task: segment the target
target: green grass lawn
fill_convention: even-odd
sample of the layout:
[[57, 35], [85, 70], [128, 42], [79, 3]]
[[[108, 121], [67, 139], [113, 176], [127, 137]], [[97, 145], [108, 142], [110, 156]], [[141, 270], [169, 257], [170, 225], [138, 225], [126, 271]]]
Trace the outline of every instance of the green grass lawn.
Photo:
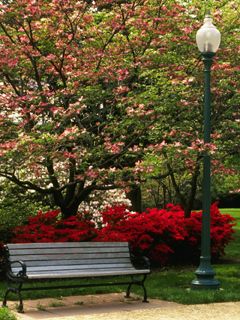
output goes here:
[[234, 227], [235, 231], [234, 237], [234, 241], [232, 241], [226, 249], [225, 251], [226, 253], [226, 258], [230, 260], [230, 259], [237, 260], [240, 264], [240, 209], [221, 209], [219, 210], [223, 213], [228, 213], [236, 219], [236, 226]]
[[240, 289], [239, 291], [240, 283], [240, 209], [220, 209], [221, 213], [227, 213], [234, 217], [236, 220], [234, 239], [227, 247], [225, 251], [225, 256], [220, 260], [218, 264], [214, 264], [213, 268], [216, 273], [216, 278], [220, 281], [221, 285], [220, 290], [191, 290], [190, 287], [191, 282], [195, 277], [196, 266], [172, 267], [160, 272], [153, 272], [147, 283], [148, 290], [150, 298], [157, 298], [169, 301], [173, 301], [185, 304], [196, 304], [216, 302], [240, 301]]
[[[239, 254], [240, 240], [240, 209], [221, 209], [221, 213], [229, 213], [237, 219], [237, 224], [234, 228], [235, 230], [234, 241], [232, 241], [226, 249], [226, 254], [222, 260], [220, 260], [218, 264], [213, 265], [213, 267], [216, 272], [216, 279], [220, 280], [221, 286], [220, 290], [190, 290], [191, 281], [196, 277], [194, 273], [197, 267], [198, 266], [186, 266], [170, 267], [157, 271], [153, 271], [146, 281], [149, 298], [155, 298], [187, 304], [209, 303], [213, 302], [234, 301], [240, 301], [240, 258]], [[120, 292], [126, 289], [122, 286], [113, 286], [111, 287], [85, 288], [75, 289], [54, 290], [40, 291], [34, 291], [23, 293], [25, 298], [56, 297], [70, 295], [96, 293]], [[3, 295], [5, 285], [0, 282], [0, 297], [4, 296]], [[134, 288], [133, 292], [134, 292], [142, 296], [142, 292], [141, 288]]]

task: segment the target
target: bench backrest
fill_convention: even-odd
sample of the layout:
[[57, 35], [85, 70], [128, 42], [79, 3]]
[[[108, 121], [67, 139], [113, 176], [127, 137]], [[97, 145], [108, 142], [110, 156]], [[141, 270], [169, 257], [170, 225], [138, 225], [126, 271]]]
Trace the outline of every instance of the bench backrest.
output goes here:
[[[26, 265], [28, 271], [43, 272], [47, 270], [68, 270], [93, 269], [100, 268], [98, 269], [117, 268], [132, 268], [130, 256], [128, 242], [68, 242], [66, 243], [36, 243], [10, 244], [6, 245], [9, 253], [9, 261], [23, 261]], [[14, 264], [12, 268], [14, 272], [18, 271], [18, 266]]]

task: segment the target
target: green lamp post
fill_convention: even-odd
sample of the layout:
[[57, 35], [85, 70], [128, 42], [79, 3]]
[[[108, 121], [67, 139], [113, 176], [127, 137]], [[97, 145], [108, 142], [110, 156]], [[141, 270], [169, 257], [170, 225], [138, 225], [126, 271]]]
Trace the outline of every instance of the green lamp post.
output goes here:
[[[215, 273], [211, 265], [211, 254], [210, 231], [210, 217], [211, 195], [211, 161], [209, 153], [206, 150], [203, 155], [203, 203], [202, 226], [201, 251], [200, 262], [199, 266], [195, 273], [196, 277], [192, 282], [192, 289], [218, 289], [220, 285], [218, 280], [214, 279]], [[211, 94], [210, 83], [211, 67], [213, 62], [213, 58], [220, 45], [221, 37], [220, 33], [212, 23], [212, 19], [210, 15], [206, 15], [205, 17], [203, 26], [199, 29], [196, 35], [196, 40], [199, 51], [201, 52], [204, 65], [204, 110], [203, 114], [204, 118], [204, 143], [206, 144], [210, 143], [211, 125]]]

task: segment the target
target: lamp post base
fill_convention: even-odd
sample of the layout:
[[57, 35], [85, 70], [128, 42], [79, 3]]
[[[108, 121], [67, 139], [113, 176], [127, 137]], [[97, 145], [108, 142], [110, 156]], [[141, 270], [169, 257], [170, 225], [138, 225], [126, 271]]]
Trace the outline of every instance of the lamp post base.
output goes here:
[[210, 290], [208, 289], [217, 290], [220, 288], [220, 282], [218, 280], [214, 279], [196, 279], [192, 281], [191, 285], [191, 289], [196, 290], [203, 289]]
[[220, 282], [216, 279], [214, 279], [215, 273], [211, 266], [210, 261], [210, 259], [208, 258], [201, 257], [200, 260], [200, 264], [198, 268], [195, 273], [195, 274], [197, 278], [192, 281], [191, 285], [192, 289], [215, 289], [213, 290], [219, 289], [220, 285]]

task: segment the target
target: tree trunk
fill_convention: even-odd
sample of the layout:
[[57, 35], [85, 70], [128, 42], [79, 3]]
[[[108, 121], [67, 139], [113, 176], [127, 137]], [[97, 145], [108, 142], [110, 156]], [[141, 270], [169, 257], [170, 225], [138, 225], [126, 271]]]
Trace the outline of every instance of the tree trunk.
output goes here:
[[190, 218], [191, 217], [191, 213], [192, 209], [191, 207], [187, 205], [187, 206], [184, 207], [184, 218]]
[[192, 176], [190, 184], [190, 189], [189, 193], [185, 196], [180, 189], [178, 184], [177, 183], [175, 178], [174, 171], [171, 166], [168, 162], [167, 165], [173, 187], [176, 193], [177, 198], [179, 199], [180, 203], [184, 210], [184, 216], [185, 218], [189, 218], [191, 217], [191, 213], [195, 199], [197, 190], [197, 182], [200, 172], [200, 166], [199, 159], [200, 161], [200, 156], [199, 156], [196, 161], [196, 166], [193, 173], [192, 172]]
[[72, 204], [68, 206], [69, 205], [63, 205], [60, 207], [62, 215], [64, 219], [68, 218], [72, 216], [75, 216], [77, 214], [79, 205], [80, 203], [79, 204], [75, 203]]
[[197, 189], [197, 181], [200, 173], [200, 169], [199, 158], [197, 163], [195, 169], [192, 176], [191, 183], [191, 187], [188, 198], [184, 207], [184, 217], [186, 218], [190, 218], [191, 216], [191, 212], [193, 208], [194, 202], [196, 197]]
[[94, 188], [93, 186], [89, 186], [85, 188], [79, 185], [75, 188], [71, 190], [75, 192], [71, 192], [70, 194], [69, 189], [66, 193], [66, 195], [63, 195], [61, 191], [57, 190], [54, 190], [53, 195], [54, 201], [57, 206], [59, 206], [62, 214], [63, 218], [68, 218], [77, 214], [79, 205], [81, 204], [81, 202], [85, 201]]
[[162, 185], [163, 195], [163, 206], [165, 209], [167, 202], [167, 190], [166, 186]]
[[138, 185], [132, 185], [131, 190], [127, 195], [128, 199], [130, 200], [132, 205], [131, 208], [133, 211], [142, 213], [142, 198], [141, 187]]

